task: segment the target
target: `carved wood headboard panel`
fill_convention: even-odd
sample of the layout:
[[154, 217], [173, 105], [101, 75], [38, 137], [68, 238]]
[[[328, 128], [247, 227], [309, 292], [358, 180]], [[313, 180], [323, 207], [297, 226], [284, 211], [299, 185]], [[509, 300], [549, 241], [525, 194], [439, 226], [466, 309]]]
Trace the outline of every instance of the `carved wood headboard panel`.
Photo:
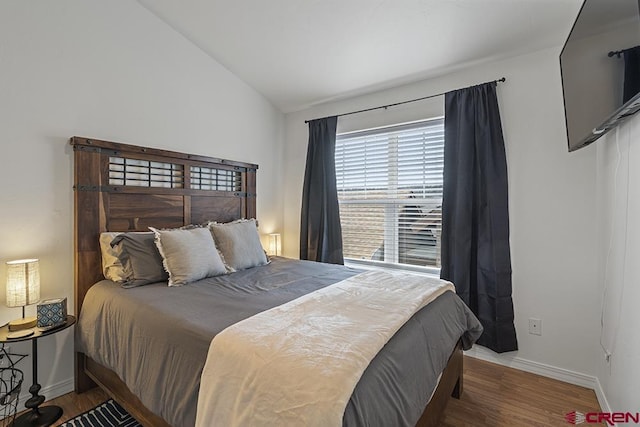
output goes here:
[[79, 316], [86, 292], [95, 283], [103, 278], [99, 242], [99, 233], [107, 231], [147, 231], [147, 227], [171, 228], [191, 224], [197, 224], [212, 220], [225, 222], [241, 218], [256, 218], [256, 172], [259, 165], [169, 151], [74, 136], [70, 141], [74, 151], [74, 192], [75, 312]]

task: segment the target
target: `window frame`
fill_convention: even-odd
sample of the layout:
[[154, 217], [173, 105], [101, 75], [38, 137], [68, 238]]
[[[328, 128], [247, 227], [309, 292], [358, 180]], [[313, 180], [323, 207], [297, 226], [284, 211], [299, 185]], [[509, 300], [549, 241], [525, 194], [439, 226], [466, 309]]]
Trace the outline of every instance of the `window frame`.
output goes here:
[[[377, 199], [368, 199], [364, 198], [347, 201], [341, 200], [341, 191], [345, 191], [345, 187], [338, 187], [338, 201], [340, 208], [347, 204], [375, 204], [384, 205], [385, 213], [384, 223], [393, 222], [394, 226], [389, 227], [385, 225], [383, 239], [384, 245], [391, 244], [391, 249], [383, 251], [386, 259], [381, 261], [371, 259], [349, 258], [345, 256], [345, 265], [364, 268], [402, 270], [439, 276], [441, 249], [438, 238], [436, 260], [436, 266], [426, 265], [424, 266], [406, 263], [400, 263], [399, 244], [398, 236], [401, 229], [399, 222], [402, 204], [392, 197], [385, 197]], [[389, 193], [397, 192], [399, 188], [398, 156], [400, 152], [398, 142], [398, 136], [401, 132], [422, 127], [440, 126], [442, 134], [442, 152], [444, 148], [444, 116], [438, 116], [419, 120], [360, 130], [338, 133], [336, 142], [337, 148], [341, 138], [357, 135], [359, 137], [374, 136], [395, 132], [395, 135], [388, 135], [387, 142], [389, 153], [386, 158], [391, 159], [395, 154], [395, 160], [388, 163], [397, 165], [395, 172], [390, 165], [387, 170], [387, 187], [385, 191]], [[436, 228], [441, 231], [441, 212], [437, 219], [440, 223]], [[422, 205], [427, 198], [420, 199], [419, 205]], [[387, 258], [387, 253], [392, 253], [392, 259]], [[335, 174], [339, 175], [338, 166]], [[336, 166], [340, 163], [336, 158]], [[395, 152], [391, 149], [395, 145]], [[439, 195], [442, 196], [443, 189]], [[440, 207], [442, 202], [440, 197]]]

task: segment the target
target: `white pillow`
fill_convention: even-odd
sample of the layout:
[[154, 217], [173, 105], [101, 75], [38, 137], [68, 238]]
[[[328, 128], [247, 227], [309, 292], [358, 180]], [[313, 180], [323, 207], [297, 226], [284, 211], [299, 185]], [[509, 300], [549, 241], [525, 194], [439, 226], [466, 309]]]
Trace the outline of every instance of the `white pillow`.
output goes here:
[[226, 274], [227, 270], [219, 254], [211, 234], [207, 228], [160, 230], [149, 227], [155, 234], [157, 247], [163, 259], [164, 268], [169, 274], [169, 286], [179, 286], [208, 277]]
[[267, 264], [268, 260], [260, 241], [255, 219], [241, 220], [223, 224], [215, 223], [209, 223], [209, 228], [223, 257], [224, 261], [228, 267], [234, 270], [241, 270], [253, 267]]
[[121, 250], [120, 246], [111, 247], [111, 243], [115, 237], [121, 234], [120, 232], [104, 232], [100, 234], [100, 245], [102, 257], [102, 262], [103, 274], [106, 279], [121, 283], [126, 281], [131, 275], [131, 270], [129, 265], [123, 265], [119, 258]]

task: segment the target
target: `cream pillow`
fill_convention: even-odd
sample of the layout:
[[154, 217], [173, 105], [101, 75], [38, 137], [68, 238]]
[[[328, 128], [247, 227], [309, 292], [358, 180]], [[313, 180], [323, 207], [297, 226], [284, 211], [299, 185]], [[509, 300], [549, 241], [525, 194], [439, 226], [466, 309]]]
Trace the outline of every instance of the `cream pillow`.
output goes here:
[[241, 270], [253, 267], [267, 264], [268, 260], [260, 241], [255, 219], [241, 220], [223, 224], [215, 223], [209, 223], [209, 228], [223, 257], [224, 261], [228, 267], [234, 270]]
[[179, 286], [208, 277], [217, 276], [228, 272], [219, 254], [211, 234], [207, 228], [160, 230], [149, 227], [156, 234], [155, 242], [162, 257], [165, 270], [169, 273], [169, 286]]
[[117, 232], [102, 232], [99, 239], [102, 257], [102, 266], [104, 278], [120, 283], [124, 282], [129, 278], [131, 274], [129, 265], [123, 265], [119, 258], [121, 250], [119, 246], [114, 247], [110, 246], [113, 239], [123, 233]]

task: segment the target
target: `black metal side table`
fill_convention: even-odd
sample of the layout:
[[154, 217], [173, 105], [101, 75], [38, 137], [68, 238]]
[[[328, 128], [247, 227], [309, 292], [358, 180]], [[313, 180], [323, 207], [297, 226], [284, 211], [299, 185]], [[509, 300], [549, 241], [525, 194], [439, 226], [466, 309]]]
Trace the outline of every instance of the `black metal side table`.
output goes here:
[[38, 359], [37, 346], [37, 339], [57, 333], [75, 324], [76, 319], [73, 315], [68, 315], [64, 323], [52, 329], [41, 329], [36, 327], [33, 334], [22, 338], [12, 339], [7, 338], [8, 328], [6, 325], [0, 328], [0, 343], [8, 344], [13, 342], [28, 341], [32, 341], [32, 363], [33, 385], [28, 389], [32, 396], [26, 401], [25, 406], [29, 411], [16, 418], [11, 427], [43, 427], [50, 426], [62, 416], [63, 412], [62, 408], [53, 405], [42, 407], [39, 406], [45, 401], [45, 396], [37, 394], [42, 388], [37, 379], [37, 363]]

